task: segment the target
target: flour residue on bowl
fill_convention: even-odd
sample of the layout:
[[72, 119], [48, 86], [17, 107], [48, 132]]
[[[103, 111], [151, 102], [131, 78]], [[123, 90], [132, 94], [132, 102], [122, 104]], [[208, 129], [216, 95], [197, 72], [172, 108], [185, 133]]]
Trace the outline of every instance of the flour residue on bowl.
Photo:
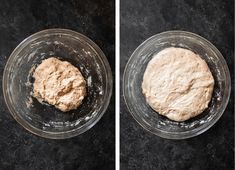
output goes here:
[[34, 64], [30, 67], [32, 68], [30, 69], [28, 74], [27, 77], [27, 81], [25, 82], [25, 86], [29, 87], [32, 86], [32, 82], [30, 80], [30, 76], [31, 78], [34, 71], [35, 71], [36, 65]]
[[33, 106], [33, 100], [31, 96], [28, 96], [26, 102], [26, 107], [29, 108]]

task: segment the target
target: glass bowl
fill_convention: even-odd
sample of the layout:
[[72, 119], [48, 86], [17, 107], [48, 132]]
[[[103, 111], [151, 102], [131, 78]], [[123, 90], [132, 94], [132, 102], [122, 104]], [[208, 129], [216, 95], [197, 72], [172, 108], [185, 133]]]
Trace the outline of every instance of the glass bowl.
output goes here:
[[[108, 106], [112, 92], [112, 76], [109, 64], [104, 54], [98, 46], [87, 37], [79, 33], [65, 29], [47, 29], [34, 34], [22, 41], [15, 49], [10, 56], [5, 66], [3, 78], [3, 90], [4, 98], [10, 112], [17, 122], [21, 124], [27, 130], [37, 135], [48, 138], [59, 139], [69, 138], [80, 134], [86, 131], [96, 124], [100, 118], [101, 118]], [[87, 94], [83, 101], [82, 105], [77, 109], [65, 113], [57, 109], [53, 106], [46, 104], [39, 103], [32, 95], [34, 78], [32, 76], [34, 70], [43, 60], [56, 55], [56, 58], [67, 61], [79, 68], [87, 83]]]
[[[136, 121], [145, 129], [161, 137], [171, 139], [183, 139], [192, 137], [201, 134], [207, 130], [217, 122], [223, 113], [227, 105], [230, 95], [231, 83], [229, 71], [226, 62], [221, 54], [214, 45], [205, 39], [193, 33], [182, 31], [168, 31], [153, 36], [142, 43], [132, 54], [125, 68], [123, 80], [123, 91], [126, 104], [130, 112]], [[141, 88], [144, 73], [148, 63], [155, 54], [168, 47], [179, 47], [188, 49], [200, 55], [202, 59], [206, 61], [212, 73], [215, 80], [215, 84], [211, 101], [208, 107], [201, 115], [183, 122], [177, 122], [160, 115], [156, 112], [147, 104]]]

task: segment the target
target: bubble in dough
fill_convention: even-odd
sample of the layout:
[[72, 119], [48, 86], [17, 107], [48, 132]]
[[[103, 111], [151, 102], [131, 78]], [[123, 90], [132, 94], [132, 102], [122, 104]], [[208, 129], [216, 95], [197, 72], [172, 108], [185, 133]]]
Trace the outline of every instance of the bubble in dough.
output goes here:
[[158, 53], [152, 58], [148, 64], [143, 77], [142, 87], [142, 91], [145, 97], [147, 102], [154, 110], [160, 114], [165, 116], [172, 120], [177, 121], [184, 121], [196, 116], [200, 114], [207, 108], [209, 103], [211, 99], [214, 86], [214, 80], [212, 75], [206, 63], [200, 56], [189, 50], [181, 48], [170, 47], [163, 50]]
[[84, 98], [86, 94], [86, 82], [79, 69], [74, 66], [66, 61], [62, 61], [56, 58], [52, 57], [42, 61], [42, 62], [35, 70], [33, 76], [35, 80], [33, 86], [34, 97], [38, 99], [39, 101], [43, 101], [47, 102], [52, 105], [64, 112], [70, 111], [71, 110], [76, 109], [81, 105]]

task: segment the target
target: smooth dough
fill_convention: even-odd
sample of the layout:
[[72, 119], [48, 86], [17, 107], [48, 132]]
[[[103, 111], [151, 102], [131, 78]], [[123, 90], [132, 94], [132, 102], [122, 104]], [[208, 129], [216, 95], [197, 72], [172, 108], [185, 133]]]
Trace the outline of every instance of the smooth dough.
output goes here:
[[209, 103], [211, 99], [214, 86], [214, 80], [212, 75], [205, 61], [198, 55], [189, 50], [181, 48], [170, 47], [163, 50], [158, 53], [152, 58], [148, 64], [143, 77], [142, 87], [142, 91], [145, 97], [148, 104], [156, 111], [160, 114], [165, 116], [172, 120], [177, 121], [184, 121], [196, 116], [200, 114], [207, 108]]
[[78, 108], [81, 104], [86, 94], [86, 82], [78, 68], [74, 67], [73, 65], [66, 61], [62, 61], [53, 57], [52, 57], [42, 61], [42, 62], [35, 70], [33, 76], [35, 79], [33, 86], [34, 93], [34, 97], [41, 101], [45, 101], [59, 109], [64, 112], [72, 110]]

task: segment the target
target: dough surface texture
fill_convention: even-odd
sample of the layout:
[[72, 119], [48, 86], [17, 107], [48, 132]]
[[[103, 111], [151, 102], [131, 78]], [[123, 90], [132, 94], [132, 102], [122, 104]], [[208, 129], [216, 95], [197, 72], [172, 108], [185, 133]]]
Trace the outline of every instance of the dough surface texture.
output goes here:
[[38, 99], [38, 101], [44, 101], [54, 106], [64, 112], [70, 111], [71, 110], [76, 109], [81, 105], [84, 98], [86, 94], [86, 82], [78, 68], [74, 67], [73, 65], [66, 61], [62, 61], [53, 57], [52, 57], [42, 61], [42, 62], [35, 70], [33, 76], [35, 80], [33, 85], [34, 97]]
[[165, 116], [170, 119], [176, 121], [184, 121], [196, 116], [200, 114], [207, 108], [212, 96], [214, 85], [214, 79], [206, 63], [200, 56], [189, 50], [181, 48], [170, 47], [163, 50], [158, 53], [152, 58], [148, 64], [143, 77], [142, 87], [142, 91], [145, 97], [147, 102], [154, 110], [160, 114]]

